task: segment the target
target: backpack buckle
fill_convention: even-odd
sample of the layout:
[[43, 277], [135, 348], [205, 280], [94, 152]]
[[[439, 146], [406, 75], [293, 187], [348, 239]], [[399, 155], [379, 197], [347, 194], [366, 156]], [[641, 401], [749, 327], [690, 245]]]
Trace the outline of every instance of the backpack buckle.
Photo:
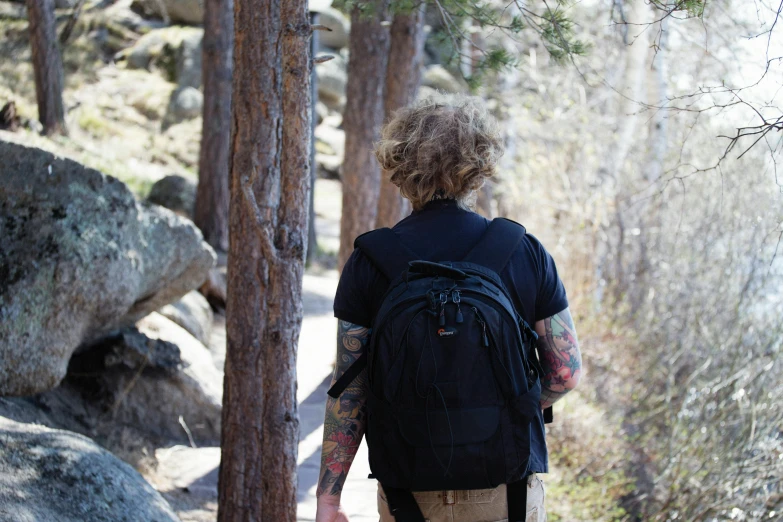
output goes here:
[[523, 319], [521, 319], [523, 339], [526, 342], [534, 342], [538, 340], [539, 336], [531, 326]]

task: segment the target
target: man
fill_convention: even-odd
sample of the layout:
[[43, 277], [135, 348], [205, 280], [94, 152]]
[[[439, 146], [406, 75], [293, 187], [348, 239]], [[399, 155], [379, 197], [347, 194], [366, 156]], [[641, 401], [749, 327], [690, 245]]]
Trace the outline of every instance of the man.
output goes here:
[[[413, 206], [413, 213], [394, 226], [392, 239], [424, 261], [458, 261], [475, 254], [474, 249], [490, 228], [490, 221], [469, 210], [478, 190], [493, 173], [503, 150], [497, 127], [479, 98], [456, 95], [440, 95], [399, 111], [384, 128], [375, 152], [382, 166]], [[540, 366], [540, 406], [530, 423], [529, 454], [526, 467], [526, 521], [546, 521], [543, 484], [537, 474], [548, 472], [543, 411], [578, 385], [581, 373], [581, 355], [565, 292], [553, 259], [537, 239], [521, 230], [520, 239], [498, 273], [515, 309], [525, 324], [533, 324], [538, 337], [535, 346]], [[368, 375], [364, 368], [337, 399], [330, 398], [326, 405], [321, 472], [317, 490], [318, 503], [316, 522], [344, 522], [349, 520], [340, 505], [340, 493], [367, 426]], [[361, 249], [356, 249], [344, 266], [333, 309], [339, 321], [337, 355], [333, 385], [366, 351], [373, 325], [391, 280]], [[433, 522], [494, 522], [507, 520], [513, 496], [504, 483], [491, 489], [416, 491], [412, 494], [424, 519]], [[378, 487], [378, 505], [381, 522], [396, 520], [386, 498], [393, 488]], [[455, 311], [458, 323], [464, 322], [458, 299], [454, 297]], [[437, 388], [444, 406], [447, 400]], [[427, 423], [433, 415], [428, 410]], [[485, 345], [491, 346], [485, 334]]]

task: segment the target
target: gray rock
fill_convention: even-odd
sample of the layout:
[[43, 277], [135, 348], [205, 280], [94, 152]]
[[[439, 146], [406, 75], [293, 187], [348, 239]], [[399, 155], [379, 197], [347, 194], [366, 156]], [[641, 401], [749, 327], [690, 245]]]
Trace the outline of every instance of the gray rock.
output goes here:
[[0, 395], [30, 395], [54, 388], [64, 376], [70, 356], [81, 344], [92, 342], [176, 300], [203, 283], [215, 261], [214, 251], [203, 241], [200, 231], [190, 222], [162, 207], [140, 205], [125, 185], [113, 178], [42, 150], [0, 141], [0, 225], [3, 247], [0, 251]]
[[21, 5], [9, 2], [0, 2], [0, 20], [27, 20], [27, 10], [24, 2], [17, 2]]
[[135, 328], [131, 328], [123, 331], [111, 341], [102, 344], [107, 348], [101, 354], [102, 362], [101, 369], [110, 368], [140, 371], [148, 370], [159, 371], [168, 375], [175, 375], [181, 369], [182, 363], [180, 351], [177, 345], [164, 340], [150, 338]]
[[[128, 69], [141, 69], [152, 70], [153, 68], [167, 70], [172, 70], [172, 58], [174, 54], [173, 47], [179, 41], [178, 32], [172, 32], [168, 28], [151, 31], [144, 35], [131, 47], [122, 51], [118, 54], [117, 58], [125, 58]], [[170, 39], [176, 37], [177, 42], [173, 44]], [[171, 74], [165, 74], [164, 76], [171, 76]]]
[[319, 153], [315, 153], [315, 157], [317, 172], [318, 176], [325, 179], [341, 179], [342, 173], [342, 165], [343, 161], [341, 157]]
[[133, 11], [147, 18], [161, 19], [170, 23], [177, 23], [189, 25], [199, 25], [203, 22], [204, 10], [204, 4], [203, 0], [134, 0], [131, 6]]
[[337, 55], [334, 59], [316, 65], [317, 83], [319, 100], [321, 101], [330, 109], [339, 111], [345, 102], [345, 96], [347, 81], [347, 65], [345, 60], [341, 56]]
[[197, 31], [184, 37], [177, 51], [176, 60], [176, 82], [181, 87], [187, 87], [200, 88], [202, 84], [202, 49], [203, 31]]
[[116, 61], [125, 59], [128, 69], [142, 69], [159, 72], [166, 80], [184, 86], [190, 86], [198, 88], [201, 84], [201, 41], [203, 37], [203, 29], [190, 27], [172, 26], [149, 31], [136, 41], [134, 45], [121, 51], [115, 57]]
[[129, 371], [107, 374], [104, 381], [115, 405], [113, 415], [116, 422], [139, 426], [145, 426], [150, 433], [164, 439], [187, 439], [185, 430], [179, 420], [180, 416], [198, 443], [206, 441], [215, 442], [219, 440], [222, 402], [222, 373], [215, 365], [210, 351], [201, 343], [181, 327], [157, 313], [152, 313], [137, 323], [138, 330], [151, 339], [156, 339], [176, 345], [179, 349], [183, 369], [173, 375], [150, 371], [137, 378], [137, 372]]
[[325, 122], [315, 128], [314, 134], [316, 141], [316, 151], [324, 154], [337, 156], [340, 158], [344, 158], [345, 142], [345, 134], [343, 130], [329, 125]]
[[129, 465], [121, 461], [86, 437], [65, 431], [55, 430], [32, 424], [24, 424], [0, 417], [0, 519], [21, 522], [118, 522], [175, 522], [179, 520], [166, 501]]
[[192, 219], [196, 195], [197, 185], [196, 181], [190, 179], [179, 175], [169, 175], [155, 182], [151, 188], [147, 198], [148, 202], [165, 207], [182, 216]]
[[202, 114], [203, 102], [203, 95], [198, 89], [191, 87], [180, 87], [173, 92], [167, 109], [167, 113], [164, 122], [164, 128], [177, 123], [195, 118]]
[[433, 65], [426, 68], [425, 72], [422, 79], [422, 85], [441, 91], [449, 93], [464, 93], [468, 91], [467, 85], [463, 81], [458, 79], [441, 65]]
[[315, 109], [316, 123], [319, 124], [327, 117], [329, 113], [329, 109], [323, 102], [317, 101]]
[[125, 329], [75, 354], [70, 361], [67, 375], [62, 384], [55, 389], [31, 397], [0, 397], [0, 417], [7, 417], [20, 422], [35, 422], [54, 428], [77, 432], [95, 439], [116, 455], [137, 467], [149, 467], [150, 447], [177, 442], [189, 444], [188, 436], [179, 419], [190, 429], [194, 438], [200, 443], [204, 441], [216, 442], [219, 438], [222, 368], [215, 365], [216, 355], [177, 325], [156, 313], [139, 321], [136, 326]]
[[[106, 376], [105, 372], [75, 377], [67, 377], [63, 384], [45, 393], [29, 397], [0, 397], [0, 417], [5, 417], [18, 422], [40, 424], [50, 428], [70, 431], [89, 437], [116, 456], [141, 472], [155, 469], [155, 448], [170, 441], [163, 441], [150, 436], [144, 430], [146, 426], [134, 426], [117, 423], [112, 414], [112, 404], [101, 400], [103, 396], [96, 393], [97, 376]], [[73, 359], [81, 358], [80, 354]]]
[[180, 326], [202, 343], [208, 345], [210, 340], [213, 318], [213, 312], [207, 300], [202, 294], [197, 291], [191, 291], [178, 301], [165, 306], [159, 310], [160, 314]]
[[347, 16], [333, 7], [329, 7], [319, 12], [319, 23], [333, 30], [330, 31], [319, 31], [319, 41], [322, 46], [328, 47], [334, 49], [340, 49], [348, 46], [350, 29], [350, 21]]

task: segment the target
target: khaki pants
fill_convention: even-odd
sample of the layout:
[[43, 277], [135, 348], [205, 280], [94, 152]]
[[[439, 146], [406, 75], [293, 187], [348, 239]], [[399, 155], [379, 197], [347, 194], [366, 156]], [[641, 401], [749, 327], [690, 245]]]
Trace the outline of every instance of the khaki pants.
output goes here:
[[[440, 491], [414, 492], [414, 496], [427, 522], [507, 522], [508, 518], [506, 486], [502, 485], [493, 489], [454, 491]], [[526, 522], [546, 522], [546, 514], [544, 505], [545, 495], [543, 483], [535, 473], [528, 478], [527, 506]], [[379, 484], [378, 493], [378, 508], [380, 516], [380, 522], [394, 522], [394, 518], [391, 514], [384, 494]]]

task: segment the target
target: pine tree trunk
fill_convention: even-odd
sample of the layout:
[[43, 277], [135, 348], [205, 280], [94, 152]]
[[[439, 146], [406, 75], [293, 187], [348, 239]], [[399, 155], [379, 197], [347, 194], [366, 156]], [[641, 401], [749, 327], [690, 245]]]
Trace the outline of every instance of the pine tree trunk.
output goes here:
[[227, 325], [227, 346], [222, 423], [222, 458], [219, 477], [219, 522], [292, 522], [296, 520], [297, 443], [299, 424], [296, 397], [296, 351], [302, 320], [301, 292], [307, 236], [307, 205], [309, 192], [310, 105], [311, 59], [309, 49], [310, 28], [306, 0], [237, 0], [235, 7], [235, 34], [231, 153]]
[[384, 20], [388, 7], [388, 0], [378, 0], [375, 8], [362, 15], [356, 6], [352, 12], [349, 51], [348, 78], [343, 124], [345, 135], [345, 157], [343, 167], [343, 186], [341, 230], [338, 260], [340, 270], [353, 250], [353, 241], [359, 235], [375, 227], [380, 187], [380, 166], [372, 152], [373, 144], [377, 141], [384, 116], [383, 95], [389, 47], [389, 31], [380, 23]]
[[[420, 84], [425, 35], [423, 25], [426, 4], [422, 3], [419, 8], [410, 13], [395, 15], [391, 26], [390, 37], [390, 46], [385, 86], [384, 103], [384, 113], [387, 121], [396, 109], [409, 105], [414, 101]], [[409, 210], [407, 201], [402, 198], [397, 187], [390, 182], [387, 175], [383, 172], [376, 223], [376, 227], [393, 227]]]
[[[311, 165], [308, 227], [308, 235], [306, 263], [309, 265], [313, 260], [318, 248], [317, 241], [317, 235], [315, 219], [315, 186], [316, 180], [315, 147], [315, 128], [317, 123], [317, 119], [314, 115], [311, 119], [311, 136], [310, 165]], [[314, 66], [311, 70], [311, 103], [313, 114], [315, 110], [315, 106], [318, 100], [317, 87], [317, 75]], [[311, 55], [315, 57], [318, 47], [318, 31], [313, 31], [310, 44]], [[319, 17], [318, 13], [311, 13], [311, 24], [315, 25], [319, 23]]]
[[57, 133], [66, 133], [62, 95], [63, 87], [63, 71], [60, 53], [57, 43], [54, 4], [54, 0], [27, 0], [30, 39], [34, 72], [39, 119], [43, 126], [45, 135]]
[[227, 252], [229, 240], [229, 150], [231, 107], [233, 32], [233, 0], [205, 0], [204, 33], [202, 48], [202, 73], [204, 89], [204, 100], [201, 147], [199, 161], [199, 180], [195, 205], [194, 222], [201, 230], [206, 241], [217, 250]]

